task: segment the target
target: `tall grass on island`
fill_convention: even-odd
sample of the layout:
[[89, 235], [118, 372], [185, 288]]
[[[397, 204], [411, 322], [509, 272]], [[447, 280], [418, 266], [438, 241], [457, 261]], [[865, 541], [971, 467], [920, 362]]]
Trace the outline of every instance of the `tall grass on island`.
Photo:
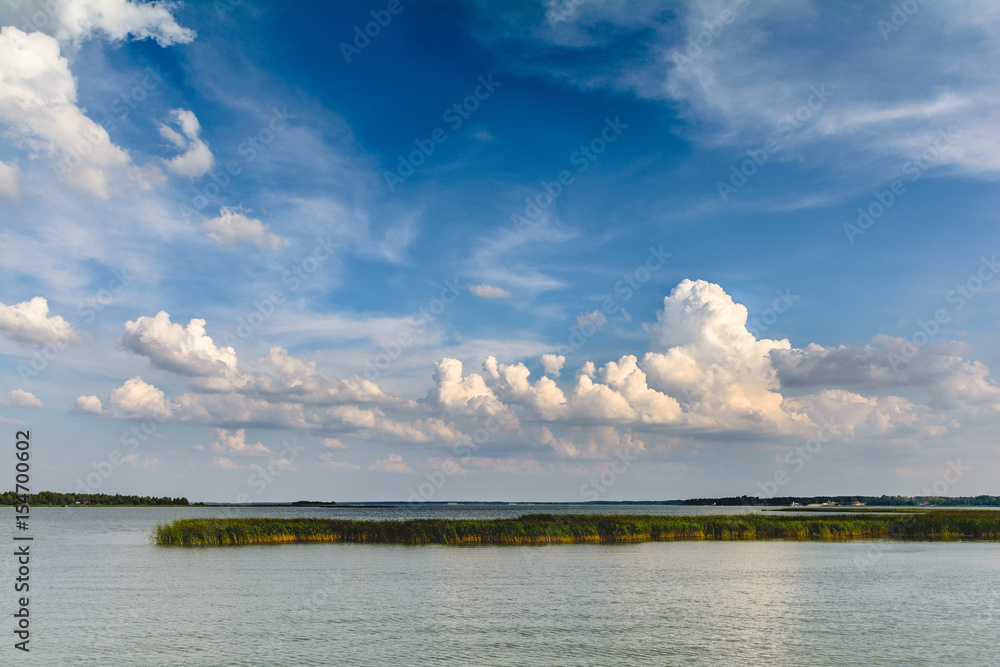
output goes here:
[[333, 542], [420, 545], [427, 544], [458, 545], [520, 545], [566, 543], [614, 543], [679, 540], [843, 540], [879, 538], [929, 540], [1000, 540], [1000, 511], [980, 510], [927, 510], [901, 516], [860, 514], [803, 517], [754, 514], [689, 516], [530, 514], [511, 519], [477, 520], [418, 519], [403, 521], [367, 521], [303, 518], [182, 519], [156, 527], [155, 544], [167, 546], [215, 546], [310, 542]]

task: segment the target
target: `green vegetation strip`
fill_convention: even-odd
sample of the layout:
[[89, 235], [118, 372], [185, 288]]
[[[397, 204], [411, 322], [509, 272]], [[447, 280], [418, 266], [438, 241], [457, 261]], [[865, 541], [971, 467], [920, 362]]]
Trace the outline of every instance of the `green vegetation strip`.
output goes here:
[[888, 514], [892, 513], [899, 514], [911, 514], [929, 511], [927, 509], [915, 508], [896, 508], [880, 507], [864, 508], [842, 507], [831, 506], [822, 508], [816, 507], [793, 507], [771, 508], [763, 508], [762, 511], [767, 512], [802, 512], [825, 513], [865, 513]]
[[[61, 493], [45, 491], [34, 494], [29, 494], [26, 504], [33, 507], [48, 506], [75, 506], [79, 505], [96, 506], [186, 506], [190, 504], [187, 498], [156, 497], [127, 495]], [[11, 506], [18, 506], [24, 504], [23, 497], [12, 491], [0, 493], [0, 505]]]
[[561, 543], [613, 543], [676, 540], [759, 540], [782, 539], [807, 540], [840, 540], [882, 538], [927, 540], [963, 539], [976, 540], [1000, 540], [1000, 512], [985, 510], [933, 510], [901, 516], [862, 514], [800, 517], [756, 514], [687, 516], [531, 514], [512, 519], [478, 520], [421, 519], [404, 521], [361, 521], [334, 519], [185, 519], [157, 526], [155, 544], [170, 546], [212, 546], [307, 542], [340, 542], [419, 545], [424, 544], [463, 545], [467, 544], [518, 545]]

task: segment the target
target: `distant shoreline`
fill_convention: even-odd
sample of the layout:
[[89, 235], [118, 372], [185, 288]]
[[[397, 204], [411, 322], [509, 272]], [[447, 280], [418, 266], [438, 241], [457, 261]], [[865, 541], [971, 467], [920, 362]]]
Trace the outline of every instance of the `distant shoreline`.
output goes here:
[[1000, 496], [983, 495], [958, 497], [926, 496], [800, 496], [762, 498], [754, 496], [699, 498], [683, 500], [609, 501], [400, 501], [354, 501], [341, 504], [334, 501], [296, 501], [247, 503], [205, 502], [190, 502], [184, 497], [175, 498], [111, 494], [79, 494], [42, 491], [28, 496], [27, 500], [10, 492], [0, 494], [0, 505], [14, 506], [25, 504], [36, 507], [86, 506], [91, 507], [281, 507], [358, 509], [391, 508], [402, 506], [496, 505], [509, 506], [549, 506], [572, 505], [613, 506], [647, 505], [668, 506], [720, 506], [811, 508], [939, 507], [944, 508], [983, 507], [1000, 507]]

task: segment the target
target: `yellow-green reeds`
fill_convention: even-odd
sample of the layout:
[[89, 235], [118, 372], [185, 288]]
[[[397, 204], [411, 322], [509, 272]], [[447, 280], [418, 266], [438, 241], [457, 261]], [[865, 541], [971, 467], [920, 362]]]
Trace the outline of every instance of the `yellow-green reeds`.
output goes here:
[[227, 519], [184, 519], [158, 526], [154, 535], [156, 544], [167, 546], [211, 546], [308, 542], [334, 542], [400, 544], [447, 544], [523, 545], [559, 543], [610, 543], [679, 540], [756, 540], [779, 539], [806, 540], [840, 540], [882, 538], [928, 540], [945, 539], [1000, 540], [1000, 511], [982, 510], [926, 510], [902, 515], [864, 514], [809, 516], [785, 516], [770, 514], [713, 515], [691, 516], [528, 514], [517, 518], [485, 520], [423, 519], [403, 521], [361, 521], [338, 519], [283, 519], [261, 518]]

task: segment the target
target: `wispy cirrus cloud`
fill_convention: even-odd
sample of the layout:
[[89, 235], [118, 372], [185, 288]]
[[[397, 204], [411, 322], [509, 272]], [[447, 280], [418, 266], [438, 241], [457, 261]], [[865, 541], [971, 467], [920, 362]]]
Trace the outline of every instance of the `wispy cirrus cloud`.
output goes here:
[[469, 290], [475, 295], [485, 299], [505, 299], [511, 297], [511, 292], [505, 289], [492, 285], [486, 283], [469, 285]]
[[[973, 1], [924, 6], [888, 39], [879, 22], [888, 23], [894, 7], [882, 4], [835, 7], [809, 0], [777, 4], [719, 0], [670, 6], [645, 3], [641, 12], [631, 3], [581, 3], [571, 12], [559, 10], [559, 3], [549, 3], [550, 18], [536, 12], [515, 13], [504, 26], [487, 23], [480, 38], [503, 53], [506, 45], [545, 51], [562, 56], [559, 66], [550, 67], [544, 58], [509, 65], [586, 89], [602, 88], [629, 92], [641, 98], [671, 103], [688, 122], [685, 133], [698, 142], [741, 150], [767, 139], [789, 116], [797, 130], [777, 158], [825, 162], [854, 169], [871, 160], [901, 161], [926, 148], [942, 129], [953, 128], [960, 138], [940, 164], [989, 179], [1000, 175], [1000, 145], [989, 130], [1000, 118], [999, 73], [983, 64], [1000, 53], [995, 37], [1000, 24], [1000, 11]], [[812, 90], [822, 86], [831, 93], [822, 113], [809, 123], [797, 123], [794, 116]], [[634, 48], [614, 52], [614, 39], [629, 39]], [[927, 44], [947, 45], [948, 58]]]

